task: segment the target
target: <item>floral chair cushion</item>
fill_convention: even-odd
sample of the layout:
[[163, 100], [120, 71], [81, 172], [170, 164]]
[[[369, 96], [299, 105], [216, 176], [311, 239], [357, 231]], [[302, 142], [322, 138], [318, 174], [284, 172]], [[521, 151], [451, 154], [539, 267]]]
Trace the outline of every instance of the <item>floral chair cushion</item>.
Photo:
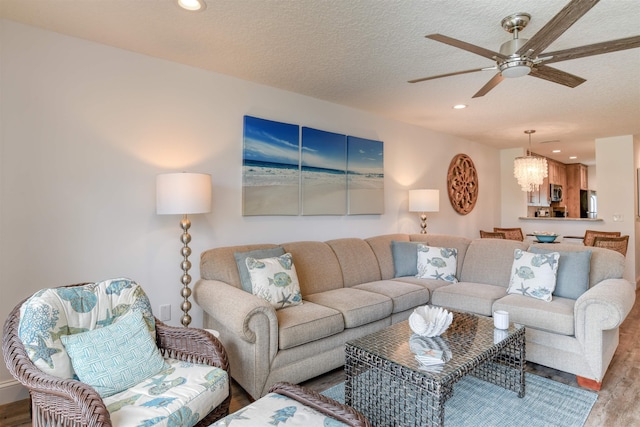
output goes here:
[[112, 425], [120, 427], [146, 426], [161, 427], [191, 427], [217, 407], [227, 398], [229, 390], [229, 379], [227, 373], [222, 369], [206, 365], [195, 364], [167, 358], [167, 369], [161, 371], [157, 374], [141, 382], [133, 387], [104, 399], [111, 417]]
[[110, 325], [118, 318], [131, 310], [138, 311], [142, 314], [150, 334], [155, 342], [155, 322], [148, 298], [142, 288], [134, 281], [124, 278], [119, 278], [81, 286], [44, 289], [35, 294], [22, 304], [20, 311], [19, 337], [25, 346], [28, 355], [35, 365], [44, 372], [62, 378], [74, 378], [75, 374], [68, 354], [60, 338], [62, 336], [84, 332]]
[[327, 416], [291, 398], [275, 393], [269, 393], [253, 403], [233, 413], [211, 425], [210, 427], [271, 427], [276, 426], [299, 427], [339, 427], [347, 425], [333, 418]]

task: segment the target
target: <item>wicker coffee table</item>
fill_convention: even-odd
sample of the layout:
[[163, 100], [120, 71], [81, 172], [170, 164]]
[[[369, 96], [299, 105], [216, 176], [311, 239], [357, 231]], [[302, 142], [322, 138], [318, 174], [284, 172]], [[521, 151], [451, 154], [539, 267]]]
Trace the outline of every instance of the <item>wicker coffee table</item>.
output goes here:
[[[452, 324], [442, 336], [433, 338], [421, 338], [413, 334], [407, 320], [346, 344], [346, 362], [345, 403], [360, 411], [376, 426], [444, 426], [444, 404], [454, 391], [454, 384], [468, 374], [515, 392], [520, 398], [525, 396], [525, 327], [512, 323], [507, 331], [495, 330], [491, 318], [453, 311], [454, 317]], [[423, 369], [412, 351], [416, 343], [443, 351], [447, 363]]]

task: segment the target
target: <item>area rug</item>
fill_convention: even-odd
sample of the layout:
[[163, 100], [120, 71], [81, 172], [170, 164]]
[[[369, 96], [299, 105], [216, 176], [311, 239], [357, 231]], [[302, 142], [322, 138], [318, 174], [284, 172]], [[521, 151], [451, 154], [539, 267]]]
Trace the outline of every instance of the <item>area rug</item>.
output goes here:
[[[466, 376], [454, 386], [454, 395], [445, 403], [445, 426], [450, 427], [521, 427], [548, 427], [552, 426], [573, 427], [582, 427], [598, 397], [598, 393], [570, 386], [526, 372], [526, 396], [518, 399], [517, 394], [471, 376]], [[344, 382], [321, 393], [344, 404]]]

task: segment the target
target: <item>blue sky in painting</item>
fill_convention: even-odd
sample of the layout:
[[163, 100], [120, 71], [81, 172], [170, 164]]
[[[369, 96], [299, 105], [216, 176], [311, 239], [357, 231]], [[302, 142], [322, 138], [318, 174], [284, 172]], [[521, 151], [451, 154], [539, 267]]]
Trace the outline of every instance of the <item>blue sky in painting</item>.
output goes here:
[[383, 174], [383, 142], [348, 136], [348, 169], [353, 172], [360, 173], [370, 173]]
[[297, 165], [299, 161], [299, 127], [295, 125], [272, 121], [248, 116], [244, 116], [244, 138], [243, 159], [256, 161]]
[[345, 171], [346, 169], [346, 136], [344, 135], [303, 127], [302, 130], [302, 167], [312, 167]]

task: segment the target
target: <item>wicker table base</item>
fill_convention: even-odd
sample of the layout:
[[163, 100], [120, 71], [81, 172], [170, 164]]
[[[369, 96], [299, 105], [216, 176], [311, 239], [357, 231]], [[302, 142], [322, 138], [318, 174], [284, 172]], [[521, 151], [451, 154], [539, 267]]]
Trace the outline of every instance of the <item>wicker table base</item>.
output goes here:
[[440, 337], [428, 341], [444, 350], [450, 358], [444, 365], [432, 370], [423, 370], [408, 346], [412, 333], [407, 322], [402, 322], [360, 339], [349, 342], [346, 346], [346, 363], [345, 402], [364, 414], [374, 426], [444, 426], [444, 404], [453, 393], [453, 385], [467, 373], [515, 392], [522, 398], [525, 394], [525, 328], [512, 324], [507, 332], [494, 330], [492, 319], [465, 313], [454, 312], [454, 321], [448, 330]]

